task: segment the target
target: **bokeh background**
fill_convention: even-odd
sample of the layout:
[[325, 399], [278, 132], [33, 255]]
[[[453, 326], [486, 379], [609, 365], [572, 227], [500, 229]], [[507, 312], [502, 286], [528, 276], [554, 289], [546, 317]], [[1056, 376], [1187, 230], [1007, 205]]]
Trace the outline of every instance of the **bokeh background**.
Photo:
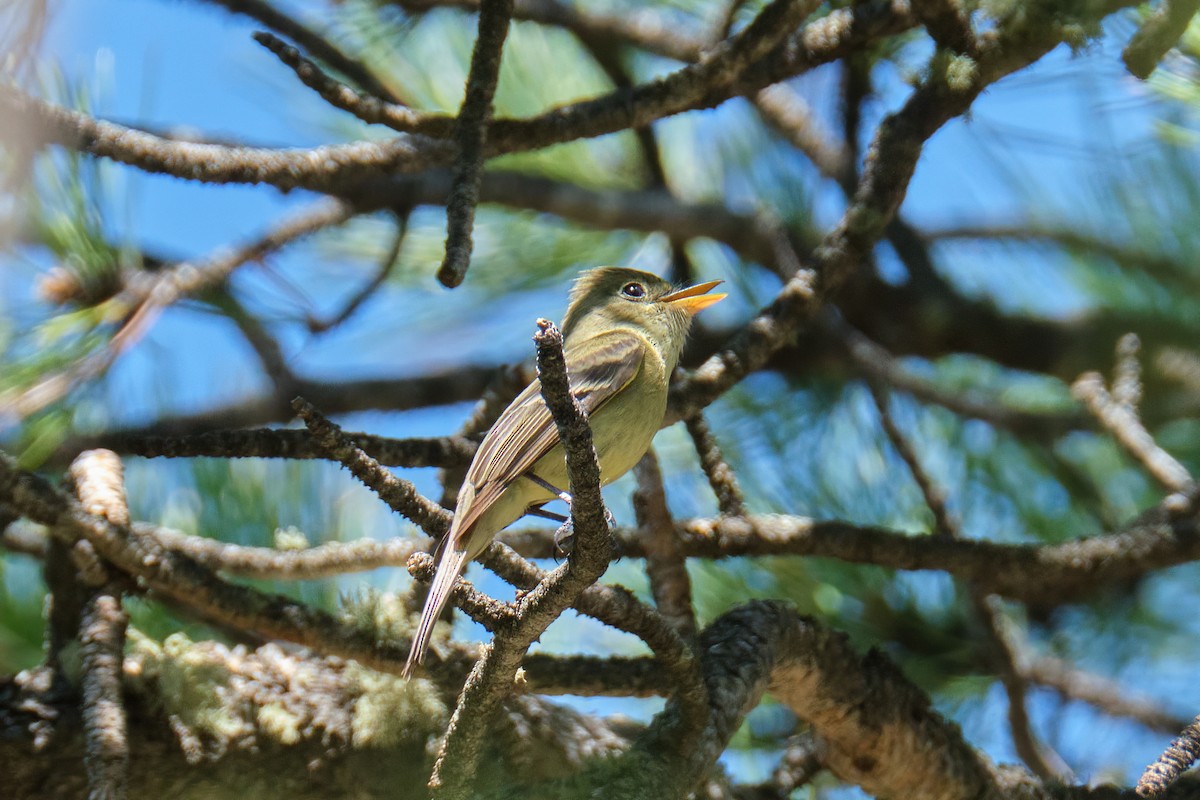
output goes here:
[[[1131, 11], [1074, 51], [1064, 48], [993, 87], [927, 145], [901, 213], [928, 238], [938, 274], [963, 297], [985, 301], [1007, 316], [1114, 333], [1087, 344], [1088, 368], [1110, 371], [1116, 333], [1139, 333], [1147, 372], [1146, 420], [1159, 442], [1187, 465], [1200, 468], [1199, 394], [1158, 371], [1156, 356], [1195, 343], [1200, 324], [1200, 164], [1196, 151], [1200, 28], [1196, 26], [1147, 83], [1126, 74], [1118, 56], [1138, 20]], [[394, 379], [529, 360], [534, 317], [561, 318], [568, 286], [581, 268], [618, 263], [671, 275], [673, 251], [665, 235], [593, 229], [548, 215], [487, 205], [478, 211], [472, 272], [464, 286], [449, 292], [434, 281], [446, 233], [442, 207], [414, 208], [389, 279], [356, 314], [329, 332], [313, 333], [307, 320], [332, 316], [379, 269], [398, 233], [391, 215], [363, 216], [235, 271], [228, 288], [237, 308], [203, 299], [174, 304], [108, 371], [32, 414], [0, 416], [0, 445], [33, 467], [60, 471], [71, 437], [241, 405], [270, 391], [269, 380], [234, 316], [249, 314], [277, 338], [292, 372], [315, 380]], [[305, 146], [386, 136], [322, 102], [251, 38], [258, 24], [203, 2], [59, 0], [46, 6], [19, 1], [0, 11], [0, 43], [23, 82], [51, 100], [142, 127], [271, 146]], [[34, 157], [9, 147], [0, 206], [0, 393], [13, 394], [103, 346], [112, 327], [94, 308], [55, 304], [45, 290], [56, 269], [98, 280], [120, 265], [201, 258], [259, 234], [313, 197], [266, 187], [200, 185], [53, 150]], [[883, 432], [867, 389], [854, 373], [834, 365], [797, 374], [753, 374], [709, 409], [709, 421], [744, 486], [751, 511], [801, 514], [927, 533], [932, 515]], [[984, 638], [959, 585], [940, 573], [906, 573], [813, 559], [777, 558], [690, 564], [698, 612], [707, 621], [746, 597], [786, 598], [867, 646], [886, 650], [994, 760], [1013, 761], [1004, 690], [983, 657]], [[891, 408], [972, 539], [1055, 542], [1113, 529], [1161, 499], [1161, 491], [1101, 432], [1082, 424], [1051, 435], [1021, 435], [898, 395]], [[323, 462], [127, 459], [128, 494], [133, 517], [232, 542], [269, 545], [298, 532], [310, 542], [404, 535], [414, 530], [336, 466]], [[1033, 652], [1060, 656], [1188, 718], [1200, 709], [1197, 567], [1187, 564], [1030, 619], [1021, 606], [1005, 606]], [[655, 123], [668, 188], [681, 201], [773, 214], [803, 240], [813, 241], [842, 214], [845, 194], [761, 121], [747, 100]], [[414, 107], [455, 113], [462, 98], [475, 18], [452, 8], [412, 16], [397, 5], [349, 0], [337, 4], [279, 3], [359, 55]], [[1034, 685], [1028, 698], [1034, 729], [1082, 779], [1131, 782], [1170, 737]], [[510, 31], [496, 103], [498, 116], [522, 116], [611, 89], [610, 78], [571, 35], [562, 30], [520, 21]], [[944, 387], [1054, 417], [1076, 413], [1067, 376], [1010, 370], [967, 352], [906, 361], [906, 367]], [[648, 178], [636, 138], [626, 132], [495, 163], [592, 188], [638, 190]], [[41, 659], [43, 586], [38, 563], [0, 551], [0, 673], [32, 666]], [[703, 316], [706, 330], [730, 330], [775, 296], [779, 278], [713, 240], [685, 243], [697, 278], [727, 280], [730, 298]], [[882, 117], [899, 106], [933, 46], [916, 32], [873, 55], [859, 149]], [[681, 425], [657, 438], [671, 510], [679, 517], [712, 516], [717, 507]], [[345, 428], [401, 437], [452, 434], [470, 414], [471, 402], [402, 411], [364, 410], [337, 418]], [[787, 710], [768, 704], [753, 713], [724, 762], [742, 780], [762, 779], [775, 764], [779, 736], [797, 726]], [[393, 592], [408, 585], [402, 569], [270, 587], [331, 608], [369, 586]], [[639, 653], [637, 640], [568, 615], [537, 645], [550, 651]], [[791, 82], [834, 142], [840, 137], [843, 64], [830, 64]], [[685, 30], [708, 31], [724, 14], [724, 2], [668, 0], [652, 10]], [[183, 629], [196, 638], [220, 635], [151, 605], [134, 603], [134, 624], [153, 637]], [[583, 709], [649, 718], [658, 702], [576, 699]], [[679, 66], [666, 59], [631, 50], [621, 62], [639, 81]], [[618, 520], [632, 525], [629, 476], [605, 490]], [[881, 276], [899, 285], [911, 278], [886, 243], [875, 254]], [[605, 579], [647, 591], [639, 563], [620, 562]], [[403, 471], [428, 496], [440, 496], [435, 469]], [[505, 586], [476, 566], [470, 575], [484, 591], [511, 597]], [[751, 1], [736, 15], [735, 29], [760, 7]], [[460, 620], [460, 635], [481, 638], [483, 632]]]

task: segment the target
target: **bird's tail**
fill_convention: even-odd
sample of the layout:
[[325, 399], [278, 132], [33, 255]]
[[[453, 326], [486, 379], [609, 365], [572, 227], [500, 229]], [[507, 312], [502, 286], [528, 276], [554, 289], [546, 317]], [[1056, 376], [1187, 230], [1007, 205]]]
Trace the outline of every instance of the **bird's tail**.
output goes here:
[[423, 661], [434, 626], [449, 598], [450, 593], [468, 558], [468, 553], [449, 544], [443, 550], [435, 576], [429, 591], [402, 675], [406, 679], [410, 678], [416, 666]]

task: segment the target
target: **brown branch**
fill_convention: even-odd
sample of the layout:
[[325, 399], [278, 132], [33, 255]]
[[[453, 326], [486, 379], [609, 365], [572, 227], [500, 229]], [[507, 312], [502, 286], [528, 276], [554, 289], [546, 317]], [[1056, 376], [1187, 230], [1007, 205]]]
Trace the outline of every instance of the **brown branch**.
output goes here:
[[684, 420], [686, 428], [692, 440], [700, 460], [701, 466], [716, 497], [721, 514], [728, 516], [746, 516], [744, 496], [732, 469], [724, 459], [716, 440], [702, 414], [698, 413]]
[[[515, 0], [512, 18], [560, 27], [571, 31], [584, 41], [602, 42], [610, 46], [624, 45], [638, 48], [679, 61], [690, 62], [698, 59], [705, 44], [700, 37], [681, 32], [675, 24], [657, 12], [646, 9], [631, 8], [618, 14], [606, 15], [584, 7], [580, 7], [553, 0]], [[390, 0], [391, 4], [401, 7], [411, 12], [421, 12], [440, 7], [455, 7], [470, 11], [479, 11], [480, 0]]]
[[332, 106], [345, 111], [369, 124], [381, 124], [400, 132], [408, 132], [420, 129], [427, 135], [444, 138], [452, 131], [452, 119], [443, 115], [426, 114], [397, 103], [387, 101], [380, 96], [357, 92], [324, 72], [320, 67], [302, 55], [298, 50], [272, 34], [260, 31], [253, 34], [253, 38], [294, 72], [299, 80]]
[[644, 543], [646, 570], [655, 604], [660, 614], [687, 640], [694, 640], [698, 630], [692, 605], [690, 580], [687, 572], [685, 559], [679, 549], [671, 516], [666, 501], [662, 475], [656, 455], [651, 448], [635, 468], [638, 487], [634, 495], [633, 505], [637, 515], [639, 534]]
[[947, 391], [921, 376], [914, 374], [899, 363], [895, 356], [851, 326], [837, 314], [824, 314], [821, 323], [840, 340], [852, 360], [869, 379], [881, 382], [912, 395], [922, 401], [941, 406], [964, 417], [983, 420], [998, 427], [1043, 438], [1052, 437], [1073, 428], [1084, 427], [1088, 419], [1081, 413], [1068, 413], [1055, 414], [1025, 411], [1005, 405], [1001, 400], [980, 397], [967, 393]]
[[[127, 455], [149, 458], [249, 458], [318, 459], [328, 458], [328, 454], [313, 438], [307, 430], [261, 428], [245, 430], [220, 430], [181, 436], [101, 435], [95, 438], [109, 448]], [[395, 467], [452, 467], [467, 466], [478, 445], [469, 439], [458, 436], [396, 439], [360, 432], [347, 432], [348, 436], [367, 454], [384, 466]]]
[[1185, 728], [1181, 733], [1159, 757], [1156, 762], [1148, 766], [1138, 782], [1136, 788], [1137, 794], [1142, 797], [1154, 797], [1163, 793], [1194, 763], [1200, 758], [1200, 716]]
[[576, 538], [567, 562], [517, 601], [516, 621], [510, 628], [499, 630], [469, 675], [450, 722], [430, 779], [430, 786], [436, 797], [469, 798], [485, 735], [504, 695], [509, 691], [516, 670], [527, 649], [564, 610], [604, 573], [613, 554], [607, 515], [600, 492], [600, 472], [586, 414], [570, 391], [560, 332], [552, 323], [539, 319], [536, 340], [541, 393], [553, 417], [566, 457], [572, 501], [570, 516]]
[[409, 214], [400, 212], [396, 217], [397, 228], [391, 246], [381, 262], [374, 276], [352, 295], [339, 312], [323, 320], [310, 316], [306, 322], [309, 332], [314, 334], [327, 332], [343, 323], [357, 312], [385, 283], [399, 263], [399, 258], [407, 233]]
[[[157, 597], [203, 614], [207, 620], [268, 638], [284, 640], [324, 653], [358, 661], [366, 667], [400, 675], [411, 643], [405, 638], [381, 636], [379, 630], [354, 627], [327, 613], [292, 600], [221, 580], [210, 570], [160, 544], [152, 537], [86, 512], [79, 503], [37, 476], [19, 470], [11, 457], [0, 452], [0, 503], [30, 520], [48, 526], [57, 536], [85, 538], [102, 558], [131, 576], [135, 576]], [[559, 658], [532, 653], [523, 662], [530, 687], [537, 692], [637, 696], [660, 694], [667, 690], [654, 662], [645, 659], [605, 660], [601, 670], [594, 659], [583, 657]], [[429, 672], [444, 690], [460, 686], [475, 657], [476, 647], [457, 646]]]
[[395, 96], [374, 74], [369, 68], [346, 55], [327, 38], [303, 25], [293, 15], [279, 11], [264, 0], [207, 0], [207, 2], [222, 6], [236, 14], [241, 14], [251, 18], [296, 42], [355, 83], [364, 90], [386, 100], [396, 100]]
[[716, 760], [747, 713], [768, 690], [809, 725], [826, 744], [823, 761], [840, 778], [860, 785], [870, 795], [956, 798], [998, 796], [992, 765], [963, 739], [959, 730], [931, 709], [927, 695], [905, 679], [886, 657], [876, 652], [860, 658], [843, 634], [830, 632], [781, 603], [754, 602], [728, 612], [700, 635], [704, 674], [712, 702], [709, 721], [700, 742], [681, 759], [662, 759], [661, 754], [680, 724], [669, 708], [658, 716], [617, 770], [608, 767], [607, 797], [684, 797]]
[[[730, 97], [752, 92], [835, 59], [868, 42], [913, 26], [906, 9], [883, 1], [836, 11], [807, 25], [788, 39], [786, 46], [770, 51], [799, 21], [809, 4], [777, 2], [781, 7], [712, 50], [697, 63], [634, 89], [564, 106], [526, 120], [495, 120], [490, 127], [487, 157], [544, 148], [551, 145], [648, 125], [655, 120], [693, 109], [714, 107]], [[416, 135], [380, 142], [359, 142], [300, 150], [278, 150], [176, 142], [48, 104], [7, 85], [0, 88], [0, 114], [10, 114], [33, 127], [40, 139], [155, 172], [206, 182], [268, 183], [281, 189], [305, 188], [315, 191], [351, 195], [383, 174], [418, 171], [451, 163], [456, 155], [453, 144]]]
[[1195, 484], [1187, 469], [1157, 444], [1142, 424], [1136, 413], [1129, 406], [1115, 402], [1105, 387], [1103, 379], [1098, 373], [1090, 372], [1080, 376], [1072, 386], [1072, 394], [1084, 403], [1120, 445], [1144, 467], [1148, 474], [1169, 491], [1180, 493], [1189, 492]]
[[1174, 47], [1184, 33], [1200, 5], [1200, 0], [1164, 0], [1160, 7], [1150, 14], [1128, 44], [1122, 54], [1124, 62], [1130, 73], [1143, 80], [1148, 78], [1168, 51]]
[[513, 6], [513, 0], [481, 0], [477, 37], [471, 60], [464, 98], [457, 117], [454, 132], [458, 150], [447, 208], [447, 235], [444, 258], [437, 274], [438, 281], [450, 289], [459, 286], [465, 278], [473, 246], [472, 233], [494, 96], [499, 74], [503, 50]]
[[11, 413], [24, 417], [60, 399], [82, 382], [96, 379], [106, 371], [119, 356], [144, 336], [164, 309], [181, 298], [220, 285], [237, 268], [251, 261], [257, 260], [315, 231], [343, 222], [354, 214], [349, 205], [339, 201], [324, 201], [286, 220], [252, 242], [229, 251], [219, 253], [202, 262], [184, 262], [159, 271], [131, 273], [114, 303], [115, 313], [124, 317], [122, 326], [100, 350], [61, 371], [42, 377], [31, 387], [0, 395], [0, 415]]
[[308, 428], [318, 446], [325, 450], [329, 458], [339, 461], [360, 481], [378, 495], [390, 508], [414, 522], [431, 537], [438, 538], [448, 530], [452, 514], [435, 503], [422, 496], [411, 483], [389, 472], [360, 448], [337, 426], [317, 411], [313, 405], [302, 398], [296, 397], [293, 406]]
[[1063, 659], [1045, 655], [1029, 657], [1022, 667], [1022, 673], [1027, 680], [1052, 689], [1064, 699], [1087, 703], [1108, 715], [1129, 718], [1153, 730], [1174, 733], [1189, 725], [1188, 721], [1172, 713], [1157, 702], [1147, 697], [1129, 696], [1119, 684], [1104, 677], [1081, 670]]
[[[851, 563], [872, 564], [898, 570], [934, 570], [946, 572], [983, 590], [1042, 609], [1079, 600], [1141, 578], [1154, 571], [1200, 559], [1200, 524], [1190, 506], [1178, 508], [1169, 500], [1145, 512], [1118, 532], [1088, 536], [1058, 544], [1002, 543], [967, 537], [960, 541], [934, 537], [916, 537], [898, 531], [795, 516], [761, 515], [739, 518], [699, 518], [675, 523], [682, 552], [689, 558], [714, 559], [789, 555], [832, 558]], [[553, 558], [553, 541], [548, 532], [521, 532], [508, 532], [502, 538], [530, 558]], [[618, 531], [618, 544], [622, 557], [643, 557], [645, 548], [635, 531]]]
[[[82, 671], [82, 711], [85, 742], [85, 762], [88, 778], [90, 800], [124, 800], [129, 770], [129, 756], [126, 711], [121, 683], [123, 668], [125, 632], [129, 619], [121, 604], [120, 592], [107, 582], [106, 569], [91, 555], [92, 569], [81, 570], [80, 580], [88, 586], [88, 595], [80, 616], [78, 633]], [[129, 525], [129, 514], [125, 494], [123, 467], [118, 457], [110, 451], [97, 450], [83, 453], [72, 463], [69, 476], [84, 511], [118, 525]], [[77, 542], [76, 550], [88, 543]]]
[[367, 571], [384, 567], [403, 568], [413, 554], [429, 547], [428, 539], [394, 538], [382, 541], [366, 538], [345, 542], [329, 542], [314, 547], [297, 550], [277, 550], [272, 548], [230, 544], [202, 536], [194, 536], [143, 523], [134, 523], [133, 530], [140, 535], [151, 536], [172, 552], [179, 553], [214, 571], [240, 577], [267, 580], [315, 580], [348, 573]]

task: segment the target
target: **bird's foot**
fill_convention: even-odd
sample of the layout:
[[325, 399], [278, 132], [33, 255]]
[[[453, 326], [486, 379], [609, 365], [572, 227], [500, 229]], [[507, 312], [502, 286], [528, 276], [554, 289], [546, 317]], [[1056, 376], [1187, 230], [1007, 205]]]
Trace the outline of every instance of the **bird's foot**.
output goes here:
[[559, 528], [554, 533], [553, 538], [555, 549], [555, 560], [569, 556], [572, 550], [575, 536], [573, 522], [571, 519], [567, 518]]
[[[556, 558], [565, 557], [569, 555], [573, 547], [575, 535], [573, 521], [568, 517], [555, 532], [553, 536]], [[616, 528], [616, 521], [611, 511], [605, 508], [605, 520], [610, 532]]]

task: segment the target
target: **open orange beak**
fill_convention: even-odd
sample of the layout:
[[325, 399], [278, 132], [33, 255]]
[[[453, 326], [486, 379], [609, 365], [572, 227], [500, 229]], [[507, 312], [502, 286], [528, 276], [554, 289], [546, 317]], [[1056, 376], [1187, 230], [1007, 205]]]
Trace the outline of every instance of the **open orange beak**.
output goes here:
[[675, 291], [663, 296], [661, 300], [683, 309], [691, 314], [695, 314], [727, 297], [724, 293], [710, 295], [706, 293], [724, 281], [716, 280], [695, 285]]

